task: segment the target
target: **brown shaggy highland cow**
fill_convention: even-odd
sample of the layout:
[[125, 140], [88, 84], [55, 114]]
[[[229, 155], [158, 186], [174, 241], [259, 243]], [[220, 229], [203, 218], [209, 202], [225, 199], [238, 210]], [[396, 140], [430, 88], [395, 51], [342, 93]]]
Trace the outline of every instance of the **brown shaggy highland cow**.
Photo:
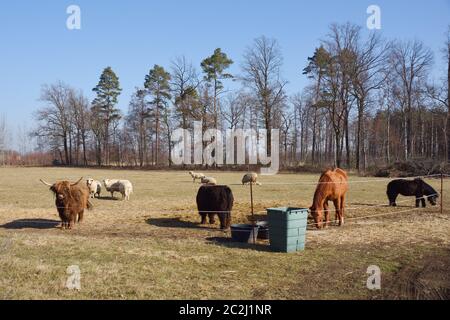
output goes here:
[[334, 170], [328, 170], [321, 175], [314, 196], [313, 204], [310, 208], [310, 211], [314, 219], [316, 225], [318, 229], [322, 228], [322, 221], [323, 211], [325, 211], [325, 227], [327, 227], [330, 221], [329, 217], [330, 215], [328, 201], [333, 201], [336, 211], [335, 221], [338, 222], [339, 226], [344, 225], [344, 215], [345, 195], [348, 190], [348, 180], [347, 173], [341, 169], [338, 168]]
[[56, 195], [55, 204], [62, 222], [61, 229], [72, 229], [78, 218], [78, 222], [82, 222], [85, 209], [92, 209], [92, 205], [89, 201], [89, 190], [85, 185], [80, 183], [83, 178], [81, 178], [77, 183], [71, 183], [68, 181], [58, 181], [53, 184], [48, 183], [41, 179], [40, 181], [46, 185], [50, 186], [50, 190]]

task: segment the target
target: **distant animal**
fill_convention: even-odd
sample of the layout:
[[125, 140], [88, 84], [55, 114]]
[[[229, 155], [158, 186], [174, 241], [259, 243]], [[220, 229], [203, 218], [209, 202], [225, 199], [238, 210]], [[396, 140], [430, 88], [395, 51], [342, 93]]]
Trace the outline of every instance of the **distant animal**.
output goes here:
[[246, 174], [245, 174], [242, 179], [242, 183], [243, 185], [247, 184], [260, 185], [262, 184], [257, 181], [258, 177], [257, 173], [253, 172], [251, 172]]
[[95, 198], [96, 194], [99, 199], [101, 192], [101, 182], [98, 181], [90, 178], [86, 180], [86, 184], [89, 189], [90, 193], [90, 198]]
[[122, 196], [122, 200], [129, 200], [130, 196], [133, 191], [133, 187], [130, 181], [126, 180], [110, 179], [104, 179], [103, 182], [107, 191], [111, 193], [111, 197], [114, 197], [114, 192], [120, 192]]
[[217, 185], [217, 180], [215, 178], [211, 177], [204, 177], [201, 179], [201, 183], [203, 184], [210, 185]]
[[60, 219], [61, 217], [62, 224], [61, 225], [62, 229], [72, 229], [76, 222], [82, 222], [85, 209], [92, 209], [93, 207], [89, 200], [89, 190], [86, 185], [80, 183], [83, 178], [74, 183], [67, 181], [58, 181], [53, 184], [51, 184], [41, 179], [40, 180], [44, 185], [50, 186], [50, 190], [54, 193], [56, 197], [55, 203]]
[[[323, 226], [327, 227], [330, 221], [329, 217], [330, 215], [328, 201], [333, 201], [336, 211], [335, 220], [341, 227], [344, 223], [344, 217], [345, 197], [348, 190], [348, 177], [346, 172], [341, 169], [337, 168], [334, 170], [328, 170], [323, 173], [320, 178], [317, 186], [315, 192], [312, 206], [310, 207], [310, 211], [314, 219], [316, 227], [320, 230]], [[325, 224], [322, 223], [323, 213], [325, 211]]]
[[390, 182], [387, 187], [387, 194], [390, 206], [396, 206], [396, 199], [399, 194], [406, 196], [416, 196], [416, 207], [420, 207], [420, 202], [422, 205], [422, 207], [426, 207], [426, 197], [432, 206], [436, 206], [436, 201], [439, 196], [438, 192], [432, 187], [421, 179], [418, 178], [413, 180], [398, 179]]
[[201, 224], [206, 224], [206, 218], [208, 215], [210, 224], [215, 224], [215, 215], [218, 215], [220, 222], [220, 229], [229, 229], [231, 222], [231, 213], [234, 201], [233, 193], [228, 186], [216, 185], [204, 185], [199, 188], [196, 198], [196, 200], [198, 211], [201, 217]]
[[200, 179], [205, 178], [205, 175], [202, 173], [196, 173], [192, 171], [189, 171], [189, 173], [193, 179], [194, 184], [197, 179], [202, 180]]

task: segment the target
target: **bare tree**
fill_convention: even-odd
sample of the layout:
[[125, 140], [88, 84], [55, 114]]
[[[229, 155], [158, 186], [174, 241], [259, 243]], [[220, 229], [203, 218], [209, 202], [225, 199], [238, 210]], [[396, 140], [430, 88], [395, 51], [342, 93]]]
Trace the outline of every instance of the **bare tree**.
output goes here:
[[82, 147], [83, 165], [86, 166], [88, 165], [87, 152], [87, 143], [88, 133], [90, 129], [90, 117], [89, 104], [88, 100], [81, 91], [76, 91], [72, 89], [69, 93], [69, 101], [71, 112], [71, 118], [75, 129], [76, 149], [76, 164], [79, 165], [79, 152], [80, 146]]
[[39, 124], [37, 131], [35, 133], [37, 136], [49, 138], [55, 146], [62, 144], [64, 155], [64, 164], [71, 164], [69, 150], [69, 141], [71, 125], [69, 102], [71, 88], [61, 82], [49, 86], [47, 85], [43, 86], [40, 100], [46, 104], [46, 106], [38, 110], [35, 117]]
[[[365, 144], [361, 142], [365, 140], [365, 132], [362, 128], [366, 110], [369, 103], [370, 97], [372, 92], [379, 89], [386, 80], [388, 76], [387, 67], [389, 44], [384, 42], [377, 33], [372, 33], [366, 42], [362, 43], [357, 43], [355, 59], [351, 77], [352, 85], [352, 93], [356, 99], [357, 110], [358, 112], [356, 146], [356, 167], [359, 172], [361, 168], [361, 153], [365, 154]], [[363, 165], [364, 171], [366, 168], [366, 163], [364, 160]]]
[[404, 156], [407, 160], [412, 154], [412, 127], [413, 115], [412, 117], [414, 95], [416, 90], [420, 90], [418, 86], [419, 82], [427, 77], [428, 71], [433, 62], [433, 53], [421, 42], [416, 40], [405, 42], [397, 42], [393, 45], [390, 58], [391, 69], [397, 79], [398, 90], [397, 95], [401, 100], [401, 104], [404, 108], [405, 112], [405, 121], [404, 126], [405, 134]]
[[271, 149], [271, 130], [273, 126], [273, 119], [276, 112], [281, 106], [285, 98], [284, 88], [287, 82], [281, 79], [281, 69], [283, 60], [278, 43], [275, 39], [270, 39], [264, 36], [262, 36], [254, 40], [253, 46], [247, 49], [242, 66], [243, 75], [242, 79], [245, 85], [255, 90], [258, 101], [257, 105], [261, 110], [262, 119], [264, 127], [267, 131], [267, 139], [268, 153]]
[[233, 93], [228, 94], [225, 98], [224, 104], [224, 108], [222, 110], [222, 114], [223, 118], [228, 125], [228, 129], [236, 129], [241, 121], [242, 122], [245, 113], [247, 109], [251, 104], [251, 97], [247, 94], [243, 92]]
[[321, 101], [317, 102], [317, 107], [326, 109], [329, 115], [329, 118], [334, 131], [334, 165], [340, 167], [342, 163], [344, 144], [347, 155], [347, 166], [350, 166], [349, 124], [349, 118], [352, 105], [354, 99], [351, 93], [352, 86], [351, 82], [351, 78], [356, 58], [356, 54], [355, 50], [359, 37], [360, 28], [354, 25], [348, 23], [343, 25], [334, 24], [330, 26], [330, 31], [323, 43], [325, 51], [322, 58], [325, 69], [321, 86]]
[[288, 147], [291, 142], [290, 139], [290, 131], [293, 124], [294, 116], [293, 112], [287, 111], [286, 112], [282, 112], [280, 113], [281, 119], [281, 125], [280, 127], [284, 153], [284, 164], [288, 166]]
[[447, 122], [446, 126], [447, 148], [447, 160], [450, 161], [450, 25], [449, 25], [446, 37], [446, 48], [444, 48], [447, 60], [447, 100], [446, 98], [447, 104]]
[[189, 101], [192, 96], [193, 91], [197, 90], [200, 83], [198, 74], [192, 64], [187, 62], [185, 56], [176, 58], [172, 63], [171, 68], [171, 84], [172, 94], [174, 101], [175, 110], [181, 120], [182, 128], [187, 129], [189, 128], [189, 121], [192, 114], [192, 109], [193, 105]]

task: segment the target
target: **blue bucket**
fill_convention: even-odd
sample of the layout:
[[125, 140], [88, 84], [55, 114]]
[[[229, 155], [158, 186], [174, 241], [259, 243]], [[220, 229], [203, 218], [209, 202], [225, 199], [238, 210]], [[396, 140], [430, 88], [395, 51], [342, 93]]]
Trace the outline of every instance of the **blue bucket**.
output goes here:
[[258, 225], [244, 224], [233, 224], [235, 225], [231, 225], [231, 236], [233, 241], [236, 242], [248, 243], [252, 243], [254, 238], [256, 240], [258, 236], [258, 231], [259, 227]]

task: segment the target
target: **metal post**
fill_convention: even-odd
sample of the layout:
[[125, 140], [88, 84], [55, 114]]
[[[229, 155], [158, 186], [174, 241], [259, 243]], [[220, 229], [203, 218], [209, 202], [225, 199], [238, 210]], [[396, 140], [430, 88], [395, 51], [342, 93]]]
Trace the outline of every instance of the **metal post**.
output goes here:
[[251, 208], [252, 224], [253, 228], [252, 232], [253, 236], [253, 244], [256, 244], [255, 234], [254, 229], [256, 225], [254, 217], [254, 212], [253, 197], [253, 193], [252, 182], [250, 182], [250, 190], [251, 204]]

